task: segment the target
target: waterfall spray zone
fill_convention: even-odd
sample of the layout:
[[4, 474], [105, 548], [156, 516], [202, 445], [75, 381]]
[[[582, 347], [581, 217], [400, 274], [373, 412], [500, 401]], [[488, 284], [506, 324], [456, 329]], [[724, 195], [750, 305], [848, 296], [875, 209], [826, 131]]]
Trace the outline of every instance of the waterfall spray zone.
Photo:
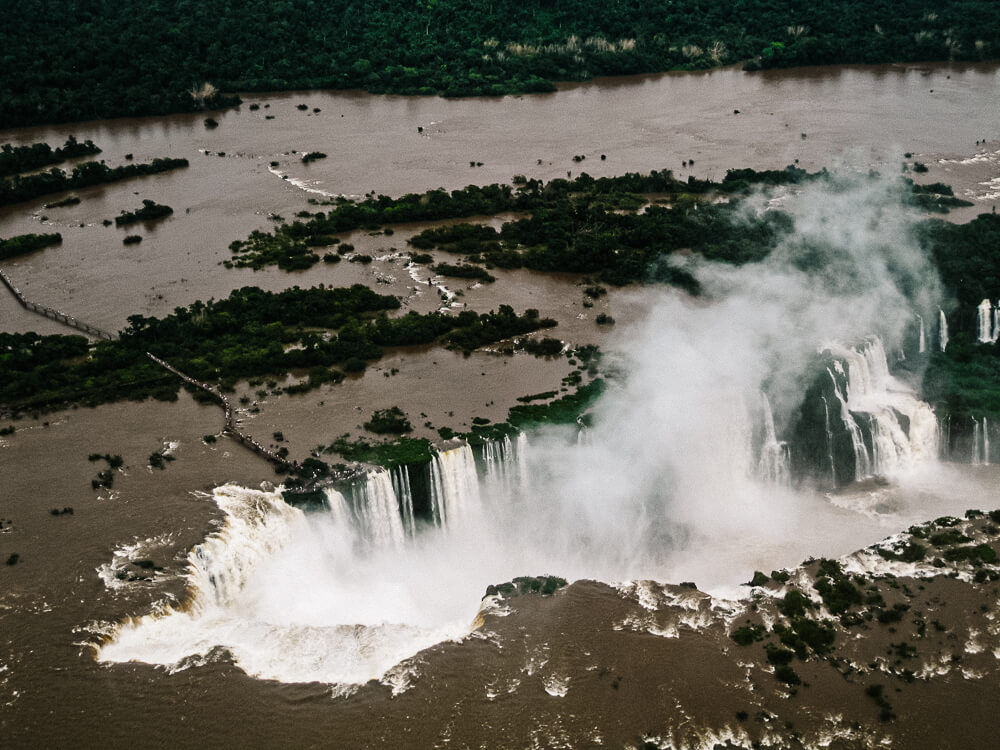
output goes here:
[[[104, 339], [96, 345], [31, 334], [0, 334], [0, 355], [10, 374], [0, 393], [10, 413], [113, 400], [116, 382], [132, 397], [176, 398], [176, 376], [224, 406], [226, 431], [278, 466], [282, 485], [214, 487], [219, 524], [177, 564], [185, 592], [135, 616], [91, 623], [89, 645], [102, 669], [129, 662], [159, 665], [170, 678], [212, 665], [278, 683], [316, 683], [338, 701], [420, 701], [454, 696], [456, 673], [475, 672], [475, 702], [458, 744], [470, 741], [492, 705], [524, 697], [564, 702], [534, 737], [536, 746], [555, 746], [563, 716], [628, 717], [628, 738], [658, 747], [731, 743], [740, 747], [781, 736], [820, 746], [838, 735], [866, 747], [894, 734], [897, 717], [919, 713], [929, 686], [955, 680], [997, 680], [1000, 633], [995, 620], [999, 506], [990, 437], [1000, 417], [1000, 280], [983, 276], [975, 289], [958, 291], [957, 281], [982, 259], [983, 239], [1000, 235], [989, 214], [961, 227], [918, 217], [912, 186], [876, 176], [812, 174], [790, 167], [782, 172], [732, 171], [723, 184], [691, 181], [687, 195], [669, 172], [623, 178], [609, 197], [588, 183], [520, 181], [521, 190], [435, 192], [435, 220], [464, 218], [471, 195], [497, 200], [487, 212], [525, 211], [500, 230], [463, 224], [411, 231], [414, 248], [453, 253], [502, 273], [578, 271], [587, 311], [614, 285], [652, 278], [642, 316], [601, 336], [603, 359], [591, 341], [525, 343], [558, 322], [533, 309], [460, 310], [453, 294], [442, 309], [401, 314], [399, 299], [362, 287], [235, 291], [226, 299], [180, 307], [164, 319], [135, 315], [117, 337], [30, 302], [4, 273], [1, 278], [24, 307]], [[325, 400], [365, 385], [365, 368], [407, 346], [426, 359], [452, 353], [456, 362], [500, 369], [539, 358], [576, 368], [555, 389], [517, 398], [497, 421], [468, 413], [445, 425], [410, 406], [338, 410], [353, 423], [335, 426], [338, 439], [303, 454]], [[234, 243], [264, 266], [292, 269], [314, 235], [364, 226], [378, 212], [430, 210], [418, 195], [404, 201], [337, 202], [330, 212]], [[111, 597], [155, 588], [161, 567], [136, 556], [152, 545], [121, 546], [98, 571]], [[492, 405], [491, 390], [452, 363], [444, 395]], [[690, 697], [687, 674], [717, 674], [719, 702]], [[639, 731], [653, 700], [678, 709], [665, 727]], [[653, 183], [671, 193], [659, 203], [624, 189]], [[599, 745], [605, 731], [573, 724], [573, 731]], [[983, 607], [966, 621], [945, 600]], [[222, 391], [247, 386], [240, 411]], [[421, 398], [416, 380], [395, 391], [400, 398]], [[273, 380], [298, 371], [283, 393]], [[395, 254], [376, 263], [414, 265]], [[1000, 267], [1000, 242], [988, 254]]]
[[[710, 303], [698, 306], [680, 294], [665, 292], [629, 340], [619, 341], [625, 364], [582, 423], [542, 428], [432, 451], [429, 461], [367, 470], [334, 486], [312, 483], [306, 512], [288, 507], [279, 493], [224, 486], [214, 492], [225, 517], [223, 529], [190, 553], [186, 603], [112, 628], [97, 654], [100, 661], [146, 661], [181, 669], [220, 653], [251, 675], [272, 680], [328, 682], [339, 696], [375, 679], [400, 695], [420, 680], [419, 652], [443, 641], [466, 639], [508, 608], [519, 590], [557, 596], [565, 580], [695, 580], [702, 589], [731, 597], [756, 569], [782, 569], [818, 552], [837, 554], [938, 513], [964, 511], [940, 500], [942, 434], [934, 409], [918, 397], [918, 370], [941, 351], [928, 351], [922, 320], [934, 318], [941, 299], [930, 260], [921, 248], [896, 239], [909, 218], [883, 184], [861, 183], [849, 191], [812, 186], [785, 200], [796, 229], [761, 262], [740, 267], [707, 262], [689, 264]], [[829, 651], [840, 606], [804, 600], [802, 613], [791, 605], [784, 648], [804, 661]], [[782, 686], [799, 684], [781, 651], [768, 655]], [[676, 636], [677, 625], [626, 620], [625, 627]], [[726, 622], [708, 609], [699, 628]], [[567, 681], [553, 678], [550, 694], [565, 694]], [[873, 571], [895, 557], [865, 557]], [[860, 232], [842, 222], [844, 215], [870, 229]], [[788, 329], [789, 314], [797, 316], [794, 336]], [[926, 282], [909, 298], [916, 277]], [[518, 579], [535, 583], [491, 586]]]

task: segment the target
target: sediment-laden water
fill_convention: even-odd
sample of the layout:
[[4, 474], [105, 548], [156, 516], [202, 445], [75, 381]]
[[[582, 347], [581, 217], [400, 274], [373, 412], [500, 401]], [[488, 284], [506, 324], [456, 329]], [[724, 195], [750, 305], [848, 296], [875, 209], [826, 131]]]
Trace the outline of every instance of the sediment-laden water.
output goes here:
[[[182, 398], [175, 404], [119, 404], [27, 418], [0, 441], [0, 558], [17, 552], [19, 561], [0, 570], [0, 735], [10, 747], [208, 744], [214, 746], [335, 744], [344, 747], [463, 745], [472, 737], [497, 747], [634, 741], [661, 726], [639, 726], [649, 716], [674, 724], [693, 714], [716, 727], [730, 721], [711, 685], [740, 678], [740, 668], [707, 637], [690, 639], [668, 658], [642, 644], [675, 632], [697, 633], [699, 607], [728, 606], [691, 603], [685, 620], [636, 628], [645, 603], [666, 595], [653, 585], [577, 583], [554, 598], [498, 603], [489, 628], [473, 629], [486, 586], [522, 575], [556, 575], [571, 579], [689, 581], [731, 596], [755, 569], [794, 565], [809, 555], [842, 555], [925, 518], [1000, 505], [985, 419], [976, 442], [980, 465], [938, 463], [924, 413], [881, 368], [885, 352], [838, 350], [850, 388], [828, 402], [831, 430], [873, 413], [874, 447], [858, 444], [859, 486], [830, 494], [789, 488], [780, 436], [787, 426], [789, 393], [761, 395], [766, 359], [706, 360], [703, 343], [750, 355], [775, 331], [802, 336], [803, 319], [778, 316], [756, 338], [733, 330], [756, 323], [733, 302], [718, 314], [650, 289], [609, 295], [620, 332], [599, 335], [579, 303], [576, 280], [509, 271], [494, 286], [462, 290], [471, 309], [509, 302], [559, 319], [559, 336], [576, 343], [643, 344], [661, 355], [630, 370], [638, 397], [604, 401], [606, 431], [579, 437], [527, 437], [515, 451], [492, 445], [473, 464], [464, 449], [437, 456], [428, 515], [415, 512], [401, 476], [373, 475], [361, 496], [330, 495], [330, 510], [312, 517], [283, 505], [266, 481], [277, 482], [272, 470], [232, 441], [202, 442], [220, 429], [219, 409]], [[931, 167], [926, 179], [951, 183], [982, 212], [995, 202], [1000, 146], [995, 128], [996, 65], [835, 68], [749, 75], [733, 70], [576, 84], [550, 96], [480, 100], [445, 100], [316, 93], [252, 97], [263, 107], [223, 113], [212, 131], [196, 115], [0, 131], [0, 142], [93, 138], [110, 165], [168, 155], [192, 160], [188, 170], [79, 192], [80, 205], [48, 210], [38, 201], [0, 210], [0, 236], [60, 230], [64, 244], [3, 265], [32, 298], [114, 331], [133, 313], [156, 314], [248, 284], [276, 290], [292, 285], [370, 283], [419, 310], [436, 309], [441, 298], [410, 277], [398, 254], [417, 227], [401, 228], [391, 237], [355, 233], [349, 241], [384, 258], [368, 268], [346, 263], [295, 274], [222, 269], [229, 242], [305, 208], [310, 195], [407, 192], [587, 171], [594, 176], [657, 168], [719, 179], [729, 167], [829, 166], [837, 159], [895, 174], [904, 151]], [[515, 397], [556, 387], [565, 370], [560, 363], [417, 350], [397, 353], [363, 377], [309, 397], [273, 399], [245, 423], [261, 439], [281, 428], [298, 451], [357, 427], [356, 405], [381, 407], [411, 397], [435, 424], [449, 411], [498, 418]], [[137, 207], [143, 197], [175, 207], [174, 217], [142, 228], [143, 244], [129, 249], [102, 220]], [[126, 463], [111, 491], [91, 491], [91, 452], [122, 453]], [[0, 302], [2, 330], [59, 332], [7, 301]], [[145, 466], [147, 455], [171, 443], [177, 459], [162, 471]], [[684, 707], [663, 704], [659, 685], [687, 686]], [[324, 150], [329, 158], [303, 166], [300, 154]], [[573, 689], [606, 678], [604, 693]], [[747, 300], [766, 299], [760, 286], [742, 289]], [[947, 331], [934, 329], [927, 347], [947, 341]], [[608, 705], [591, 721], [584, 705]], [[936, 305], [913, 311], [932, 322]], [[615, 703], [621, 682], [629, 704]], [[517, 669], [495, 667], [511, 657]]]

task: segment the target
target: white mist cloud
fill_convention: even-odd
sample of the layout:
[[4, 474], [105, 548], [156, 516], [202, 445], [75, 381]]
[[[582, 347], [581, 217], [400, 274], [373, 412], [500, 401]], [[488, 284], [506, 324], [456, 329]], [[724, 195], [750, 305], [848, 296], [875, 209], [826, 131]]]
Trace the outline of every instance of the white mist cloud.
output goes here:
[[[528, 463], [534, 498], [530, 526], [520, 517], [504, 518], [500, 527], [524, 543], [519, 556], [531, 560], [523, 548], [537, 549], [538, 568], [524, 572], [555, 572], [569, 577], [693, 579], [708, 588], [748, 579], [754, 567], [793, 565], [809, 554], [844, 552], [882, 536], [884, 529], [830, 504], [823, 496], [760, 481], [749, 443], [762, 415], [761, 393], [767, 393], [779, 430], [789, 427], [802, 400], [808, 366], [822, 345], [837, 341], [850, 345], [879, 334], [891, 352], [899, 349], [907, 328], [935, 308], [941, 291], [935, 270], [912, 237], [913, 212], [903, 206], [900, 186], [891, 180], [838, 178], [808, 185], [784, 198], [782, 209], [792, 217], [794, 230], [765, 261], [740, 267], [691, 259], [687, 263], [704, 287], [703, 299], [690, 299], [665, 289], [646, 320], [622, 336], [626, 376], [612, 387], [595, 408], [595, 425], [582, 446], [555, 433], [544, 439], [533, 438]], [[748, 220], [767, 203], [766, 195], [747, 200]]]

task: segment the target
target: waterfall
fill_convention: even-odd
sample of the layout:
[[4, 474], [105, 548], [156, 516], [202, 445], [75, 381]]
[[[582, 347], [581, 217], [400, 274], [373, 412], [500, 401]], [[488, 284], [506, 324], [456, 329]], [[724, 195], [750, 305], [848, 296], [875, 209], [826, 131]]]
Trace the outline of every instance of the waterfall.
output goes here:
[[787, 442], [778, 439], [773, 412], [767, 395], [759, 390], [748, 399], [737, 392], [725, 396], [723, 409], [726, 413], [725, 430], [717, 433], [718, 472], [724, 474], [729, 485], [736, 486], [745, 483], [748, 478], [775, 484], [788, 485], [791, 480], [791, 457]]
[[762, 431], [757, 430], [756, 414], [752, 413], [744, 398], [739, 393], [731, 393], [721, 397], [725, 402], [725, 411], [732, 416], [725, 422], [725, 429], [715, 433], [719, 441], [720, 460], [719, 472], [727, 477], [727, 483], [732, 486], [756, 474], [760, 467], [763, 446], [766, 438]]
[[991, 338], [992, 334], [993, 312], [992, 304], [989, 299], [984, 299], [977, 308], [978, 314], [978, 341], [981, 343], [993, 343], [995, 340]]
[[921, 315], [917, 315], [919, 323], [919, 347], [918, 349], [919, 353], [926, 353], [926, 337], [924, 321]]
[[851, 438], [855, 461], [855, 482], [871, 474], [871, 461], [859, 427], [849, 409], [847, 398], [842, 391], [832, 370], [827, 369], [834, 387], [834, 392], [840, 403], [841, 419]]
[[480, 503], [478, 476], [473, 452], [467, 444], [457, 448], [438, 453], [433, 458], [430, 469], [431, 477], [431, 503], [435, 522], [440, 526], [447, 528], [472, 512]]
[[524, 433], [519, 433], [516, 441], [507, 436], [501, 440], [488, 442], [481, 447], [485, 484], [504, 497], [523, 497], [525, 478], [523, 473], [521, 461], [527, 450], [527, 439]]
[[[837, 345], [827, 347], [831, 354], [846, 365], [846, 388], [842, 390], [833, 372], [829, 371], [834, 384], [834, 390], [841, 403], [841, 418], [851, 437], [856, 460], [855, 469], [856, 480], [871, 474], [890, 475], [936, 458], [938, 449], [938, 424], [932, 409], [917, 398], [913, 391], [890, 374], [883, 344], [878, 337], [873, 337], [858, 349], [850, 349]], [[863, 437], [862, 425], [868, 429], [871, 440], [870, 454]], [[865, 415], [865, 420], [859, 423], [855, 415]]]
[[262, 492], [231, 486], [216, 488], [214, 498], [225, 514], [223, 525], [190, 552], [186, 576], [188, 595], [183, 605], [158, 607], [152, 613], [111, 626], [103, 643], [95, 647], [100, 662], [142, 662], [164, 665], [169, 673], [219, 660], [220, 647], [226, 660], [253, 677], [293, 683], [319, 682], [344, 686], [382, 679], [394, 688], [407, 685], [407, 672], [385, 677], [396, 664], [436, 643], [466, 635], [476, 610], [476, 591], [465, 591], [461, 603], [435, 601], [434, 617], [421, 619], [418, 603], [434, 598], [445, 571], [407, 571], [408, 554], [399, 549], [372, 547], [359, 524], [359, 516], [375, 515], [392, 482], [387, 472], [371, 472], [348, 500], [335, 491], [327, 490], [331, 519], [317, 512], [310, 516], [284, 502], [279, 492]]
[[413, 506], [413, 502], [408, 469], [404, 464], [395, 468], [391, 472], [392, 486], [398, 502], [400, 516], [405, 530], [412, 536], [415, 532], [415, 522]]
[[836, 487], [837, 482], [835, 461], [834, 454], [834, 438], [830, 420], [829, 405], [825, 396], [821, 396], [824, 405], [825, 423], [825, 431], [827, 440], [828, 454], [830, 465], [832, 485], [830, 486]]
[[998, 304], [993, 311], [993, 327], [990, 339], [991, 343], [996, 343], [997, 340], [1000, 340], [1000, 300], [998, 300]]
[[939, 458], [944, 459], [949, 459], [951, 444], [950, 433], [950, 429], [951, 415], [947, 413], [939, 426]]
[[388, 471], [382, 469], [368, 472], [365, 483], [356, 485], [354, 495], [355, 500], [353, 511], [355, 521], [363, 538], [375, 547], [389, 547], [398, 548], [402, 546], [405, 536], [397, 498], [393, 488], [393, 483]]
[[760, 401], [763, 435], [763, 440], [760, 450], [760, 455], [757, 465], [757, 473], [759, 477], [777, 484], [790, 484], [790, 457], [787, 443], [777, 439], [772, 409], [766, 395], [761, 392]]
[[939, 308], [939, 343], [940, 351], [945, 353], [949, 340], [947, 319], [943, 310]]
[[984, 415], [981, 421], [977, 420], [974, 416], [972, 419], [974, 426], [972, 442], [971, 464], [976, 465], [990, 465], [990, 444], [988, 420]]
[[980, 448], [981, 444], [980, 439], [981, 427], [979, 422], [973, 416], [972, 419], [974, 426], [973, 441], [971, 461], [972, 465], [980, 465], [982, 461]]
[[351, 526], [352, 511], [349, 504], [345, 497], [339, 492], [332, 488], [326, 488], [324, 491], [326, 498], [329, 516], [333, 519], [334, 524], [343, 528]]
[[517, 477], [519, 493], [520, 497], [529, 497], [529, 476], [526, 467], [526, 458], [528, 454], [528, 439], [525, 432], [520, 432], [515, 445], [515, 454], [517, 458]]
[[259, 563], [284, 547], [290, 537], [290, 525], [294, 519], [302, 517], [302, 512], [284, 503], [278, 495], [226, 485], [215, 490], [215, 502], [226, 514], [225, 524], [220, 531], [192, 549], [188, 556], [189, 611], [202, 612], [211, 606], [226, 606], [238, 595]]
[[514, 448], [509, 436], [505, 436], [502, 441], [491, 441], [483, 444], [483, 458], [485, 465], [485, 474], [487, 479], [491, 481], [505, 483], [508, 473], [512, 468], [512, 463]]

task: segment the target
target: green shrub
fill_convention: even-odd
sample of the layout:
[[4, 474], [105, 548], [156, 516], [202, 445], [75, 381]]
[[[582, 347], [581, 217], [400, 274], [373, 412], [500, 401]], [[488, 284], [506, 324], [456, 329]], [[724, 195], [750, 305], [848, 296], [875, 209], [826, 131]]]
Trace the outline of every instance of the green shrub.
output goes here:
[[730, 635], [731, 639], [740, 646], [746, 646], [764, 639], [765, 629], [763, 625], [748, 624], [735, 629]]
[[413, 427], [403, 411], [397, 405], [386, 409], [376, 410], [372, 418], [363, 425], [366, 430], [379, 434], [400, 434], [412, 431]]
[[780, 665], [775, 668], [775, 677], [780, 681], [789, 685], [801, 685], [801, 679], [791, 667], [787, 665]]
[[751, 580], [748, 585], [757, 587], [766, 585], [770, 580], [770, 579], [767, 575], [760, 571], [755, 571], [753, 576]]
[[795, 655], [793, 651], [788, 649], [783, 648], [774, 644], [769, 643], [764, 646], [768, 662], [773, 665], [778, 666], [790, 664]]
[[787, 617], [792, 618], [802, 616], [806, 613], [807, 609], [811, 609], [815, 606], [812, 601], [801, 592], [797, 590], [788, 591], [777, 606], [779, 611]]

